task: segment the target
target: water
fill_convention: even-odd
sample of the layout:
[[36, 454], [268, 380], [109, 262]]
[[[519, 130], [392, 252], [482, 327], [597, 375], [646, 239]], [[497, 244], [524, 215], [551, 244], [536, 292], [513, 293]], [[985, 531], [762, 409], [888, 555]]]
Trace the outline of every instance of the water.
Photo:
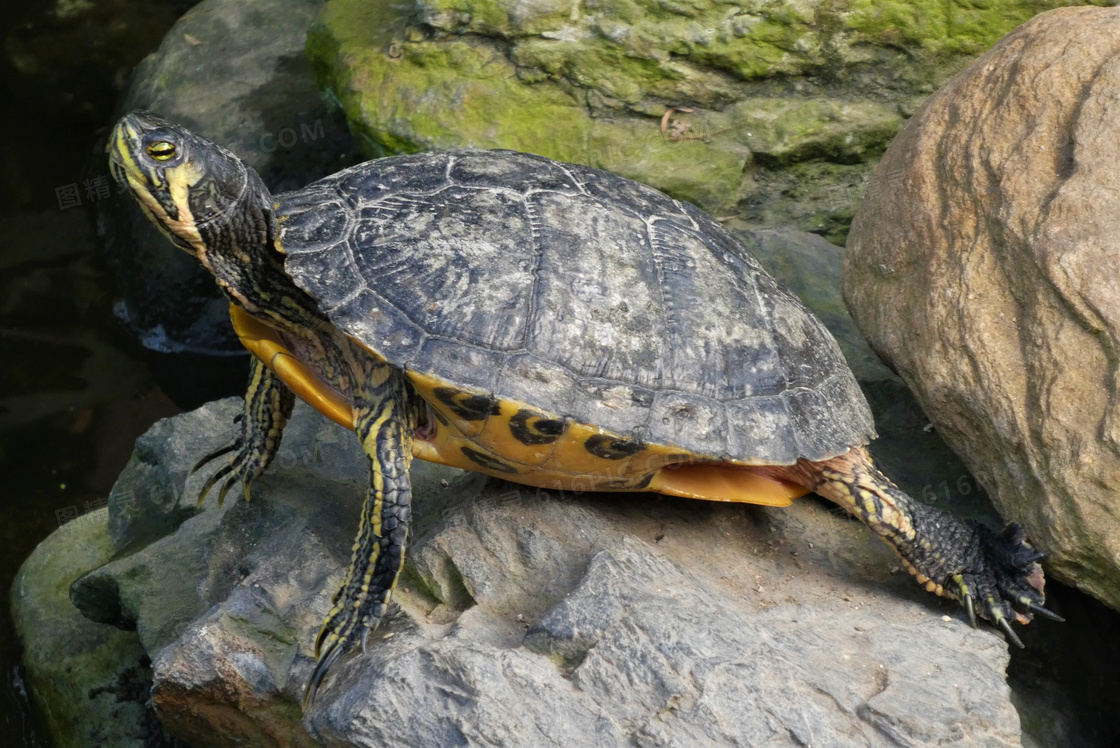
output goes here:
[[[133, 440], [157, 418], [179, 411], [154, 383], [141, 351], [121, 333], [111, 314], [111, 293], [95, 252], [91, 201], [83, 181], [104, 167], [95, 151], [128, 69], [154, 46], [189, 2], [136, 9], [117, 2], [92, 10], [80, 4], [28, 4], [4, 1], [0, 15], [0, 79], [5, 101], [5, 116], [0, 119], [0, 591], [0, 745], [42, 747], [51, 745], [29, 702], [10, 616], [8, 590], [23, 559], [63, 520], [102, 501], [130, 453]], [[63, 209], [59, 191], [72, 185], [82, 204]], [[65, 15], [69, 7], [87, 9], [84, 19]], [[128, 23], [113, 23], [106, 13], [128, 14]]]

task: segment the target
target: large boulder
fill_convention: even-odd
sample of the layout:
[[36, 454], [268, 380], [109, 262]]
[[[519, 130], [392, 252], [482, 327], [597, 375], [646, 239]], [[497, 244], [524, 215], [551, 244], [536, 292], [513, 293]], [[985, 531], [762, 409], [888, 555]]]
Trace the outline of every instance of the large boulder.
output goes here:
[[227, 439], [240, 402], [230, 399], [156, 425], [138, 444], [136, 456], [110, 498], [110, 530], [118, 557], [82, 578], [70, 591], [75, 604], [90, 618], [136, 630], [153, 669], [152, 699], [162, 721], [174, 734], [196, 745], [446, 745], [458, 741], [525, 746], [658, 745], [806, 745], [823, 738], [858, 745], [944, 744], [1018, 746], [1021, 728], [1004, 679], [1007, 646], [992, 629], [975, 630], [947, 615], [904, 574], [891, 574], [892, 553], [861, 526], [809, 500], [779, 511], [643, 495], [559, 495], [417, 461], [413, 539], [395, 605], [366, 652], [337, 664], [313, 709], [301, 718], [299, 699], [313, 663], [311, 646], [347, 560], [368, 466], [354, 435], [300, 405], [274, 468], [254, 484], [252, 501], [194, 504], [202, 475], [186, 476], [194, 459]]
[[919, 101], [1002, 35], [1041, 10], [1073, 3], [1063, 0], [1006, 0], [970, 4], [930, 2], [753, 2], [617, 0], [539, 0], [409, 0], [397, 3], [330, 0], [308, 38], [308, 51], [321, 83], [340, 101], [363, 150], [370, 156], [462, 145], [522, 150], [610, 170], [652, 185], [719, 215], [735, 212], [760, 225], [792, 225], [842, 242], [871, 167]]
[[1120, 610], [1120, 291], [1115, 274], [1120, 261], [1120, 173], [1115, 124], [1120, 121], [1120, 9], [1078, 8], [1046, 13], [1016, 30], [929, 100], [896, 139], [879, 165], [849, 239], [843, 290], [855, 318], [875, 349], [905, 378], [942, 435], [988, 489], [1003, 516], [1023, 522], [1036, 545], [1051, 550], [1047, 571]]

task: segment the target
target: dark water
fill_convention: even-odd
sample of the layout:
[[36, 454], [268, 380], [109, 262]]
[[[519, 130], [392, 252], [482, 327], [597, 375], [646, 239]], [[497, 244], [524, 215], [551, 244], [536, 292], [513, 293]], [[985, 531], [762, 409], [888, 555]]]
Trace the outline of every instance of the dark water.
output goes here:
[[0, 591], [0, 746], [46, 746], [50, 745], [29, 704], [10, 618], [8, 591], [21, 562], [60, 522], [102, 505], [136, 438], [156, 419], [179, 411], [155, 386], [142, 352], [121, 333], [111, 314], [111, 293], [95, 252], [93, 212], [98, 194], [97, 184], [85, 182], [106, 170], [97, 147], [130, 67], [155, 47], [167, 28], [191, 3], [141, 4], [110, 0], [81, 15], [60, 15], [54, 4], [27, 4], [2, 0], [0, 16], [0, 79], [5, 105], [0, 128]]

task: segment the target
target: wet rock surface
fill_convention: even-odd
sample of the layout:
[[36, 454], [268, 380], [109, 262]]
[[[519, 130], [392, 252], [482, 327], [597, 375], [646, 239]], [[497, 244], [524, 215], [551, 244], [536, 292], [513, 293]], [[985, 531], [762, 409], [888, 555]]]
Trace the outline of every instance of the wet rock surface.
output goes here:
[[1120, 339], [1120, 300], [1110, 268], [1117, 266], [1117, 196], [1120, 192], [1112, 124], [1118, 114], [1115, 93], [1120, 77], [1120, 10], [1087, 8], [1050, 12], [1022, 26], [926, 103], [891, 147], [877, 171], [851, 235], [845, 272], [845, 293], [853, 313], [872, 344], [907, 381], [938, 430], [990, 492], [1003, 517], [1023, 522], [1036, 544], [1051, 551], [1047, 572], [1120, 609], [1120, 522], [1116, 495], [1120, 482], [1120, 443], [1116, 354]]

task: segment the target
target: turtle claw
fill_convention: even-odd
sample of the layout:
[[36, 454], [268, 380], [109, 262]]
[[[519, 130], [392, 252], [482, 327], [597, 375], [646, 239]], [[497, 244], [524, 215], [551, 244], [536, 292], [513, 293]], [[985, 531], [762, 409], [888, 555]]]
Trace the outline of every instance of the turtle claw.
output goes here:
[[1065, 619], [1059, 615], [1039, 604], [1032, 601], [1025, 600], [1021, 602], [1028, 610], [1029, 614], [1035, 614], [1054, 621], [1064, 623]]
[[964, 599], [965, 605], [970, 621], [972, 628], [977, 629], [978, 625], [973, 599], [970, 593], [965, 588], [964, 595]]
[[[197, 504], [201, 506], [210, 490], [221, 480], [234, 471], [234, 464], [232, 460], [230, 462], [213, 473], [204, 485], [200, 492]], [[229, 481], [227, 480], [222, 489], [219, 500], [219, 506], [223, 505], [222, 504]]]
[[[316, 663], [308, 682], [303, 699], [303, 709], [306, 713], [314, 704], [319, 689], [327, 673], [347, 649], [340, 638], [334, 637], [329, 640], [324, 648], [318, 654]], [[319, 641], [315, 649], [319, 651]]]
[[1025, 646], [1021, 640], [1017, 635], [1011, 626], [1007, 618], [1000, 618], [998, 624], [1005, 633], [1009, 640], [1019, 647], [1021, 649], [1025, 649]]
[[976, 627], [978, 615], [1003, 630], [1010, 642], [1021, 648], [1023, 644], [1011, 625], [1012, 620], [1026, 624], [1036, 615], [1058, 621], [1064, 620], [1044, 607], [1042, 570], [1037, 562], [1046, 555], [1027, 544], [1025, 533], [1017, 523], [1012, 523], [999, 533], [981, 525], [973, 525], [974, 536], [969, 549], [964, 555], [963, 561], [965, 568], [952, 575], [950, 584], [946, 586], [946, 593], [961, 602], [967, 611], [972, 625]]
[[226, 496], [233, 486], [239, 482], [243, 485], [246, 502], [250, 499], [250, 483], [264, 471], [264, 465], [259, 456], [242, 447], [226, 464], [213, 473], [201, 489], [198, 500], [198, 505], [202, 504], [211, 489], [221, 482], [218, 498], [218, 506], [222, 508]]
[[215, 459], [238, 449], [241, 442], [240, 438], [234, 438], [234, 439], [198, 460], [187, 475], [192, 475], [204, 466]]

